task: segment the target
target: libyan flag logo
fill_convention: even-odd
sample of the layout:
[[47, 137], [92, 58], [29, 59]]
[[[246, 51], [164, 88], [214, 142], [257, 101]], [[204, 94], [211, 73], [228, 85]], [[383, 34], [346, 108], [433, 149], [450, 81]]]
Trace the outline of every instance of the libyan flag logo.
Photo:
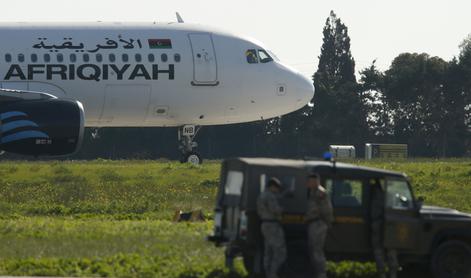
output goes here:
[[171, 49], [172, 47], [172, 43], [170, 39], [148, 39], [149, 47], [152, 49]]

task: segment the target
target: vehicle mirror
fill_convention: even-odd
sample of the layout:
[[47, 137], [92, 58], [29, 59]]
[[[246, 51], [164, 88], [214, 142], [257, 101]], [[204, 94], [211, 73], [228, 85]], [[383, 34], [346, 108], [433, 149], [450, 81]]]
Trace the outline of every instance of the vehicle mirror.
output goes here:
[[424, 203], [425, 199], [425, 197], [421, 196], [420, 195], [417, 199], [416, 204], [418, 210], [420, 210], [422, 207]]

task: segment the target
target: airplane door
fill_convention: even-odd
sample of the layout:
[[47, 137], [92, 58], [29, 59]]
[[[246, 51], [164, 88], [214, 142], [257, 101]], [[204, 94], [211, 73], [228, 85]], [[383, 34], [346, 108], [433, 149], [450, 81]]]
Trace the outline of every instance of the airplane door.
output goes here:
[[199, 86], [215, 86], [219, 84], [217, 74], [217, 64], [215, 52], [213, 43], [212, 38], [210, 34], [201, 33], [199, 34], [189, 34], [189, 38], [191, 45], [193, 57], [194, 72], [193, 77], [192, 85]]

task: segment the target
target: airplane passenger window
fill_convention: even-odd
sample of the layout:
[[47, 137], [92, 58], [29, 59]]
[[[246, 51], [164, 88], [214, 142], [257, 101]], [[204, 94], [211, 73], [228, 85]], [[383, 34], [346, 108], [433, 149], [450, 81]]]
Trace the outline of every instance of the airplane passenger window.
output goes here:
[[9, 63], [10, 61], [11, 63], [12, 58], [13, 57], [9, 54], [6, 54], [5, 57], [5, 61]]
[[73, 63], [75, 63], [77, 59], [76, 54], [70, 54], [70, 61]]
[[103, 57], [102, 54], [96, 54], [96, 61], [98, 62], [102, 62], [103, 61]]
[[88, 54], [83, 54], [83, 61], [85, 62], [89, 62], [90, 60], [90, 58]]
[[44, 54], [44, 61], [47, 62], [45, 63], [50, 62], [51, 58], [49, 54]]
[[245, 53], [247, 61], [249, 64], [253, 64], [258, 63], [258, 57], [255, 49], [250, 49], [245, 52]]
[[153, 54], [149, 54], [148, 57], [148, 61], [150, 62], [154, 62], [155, 60], [155, 56]]
[[180, 62], [181, 61], [181, 57], [180, 54], [174, 54], [174, 61], [176, 62]]
[[18, 61], [20, 62], [24, 62], [25, 61], [25, 57], [24, 54], [19, 54], [18, 57]]
[[114, 54], [109, 54], [109, 57], [108, 58], [110, 62], [115, 62], [116, 58]]
[[168, 58], [167, 54], [162, 54], [161, 57], [161, 61], [163, 62], [167, 62]]
[[136, 62], [141, 62], [142, 61], [142, 57], [141, 54], [135, 54], [135, 58]]
[[128, 62], [129, 58], [127, 54], [123, 54], [122, 57], [122, 61], [124, 62]]
[[56, 56], [58, 62], [63, 62], [64, 59], [63, 54], [59, 54], [61, 53], [57, 54], [57, 58]]
[[37, 54], [31, 54], [31, 61], [33, 62], [37, 62], [38, 58]]
[[273, 61], [273, 58], [264, 50], [259, 50], [258, 53], [260, 58], [260, 62], [263, 63], [267, 63]]

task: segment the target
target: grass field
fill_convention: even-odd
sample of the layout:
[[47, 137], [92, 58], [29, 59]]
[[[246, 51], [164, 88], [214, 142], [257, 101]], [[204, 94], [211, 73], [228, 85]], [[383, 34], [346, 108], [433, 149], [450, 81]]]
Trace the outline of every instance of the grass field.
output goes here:
[[[0, 162], [0, 248], [0, 274], [17, 275], [46, 275], [140, 277], [242, 277], [246, 274], [239, 260], [236, 274], [228, 274], [224, 268], [223, 250], [215, 247], [205, 241], [205, 237], [211, 233], [212, 222], [194, 223], [175, 223], [171, 221], [176, 210], [189, 210], [202, 209], [207, 216], [211, 217], [219, 176], [219, 163], [211, 162], [199, 167], [166, 162], [144, 161], [113, 161], [98, 160], [83, 162]], [[387, 161], [359, 162], [364, 165], [406, 172], [411, 178], [417, 196], [426, 196], [426, 203], [450, 207], [471, 212], [471, 187], [471, 160], [455, 160], [433, 161], [419, 160], [391, 162]], [[372, 264], [329, 264], [329, 270], [333, 277], [367, 277], [374, 274]]]

